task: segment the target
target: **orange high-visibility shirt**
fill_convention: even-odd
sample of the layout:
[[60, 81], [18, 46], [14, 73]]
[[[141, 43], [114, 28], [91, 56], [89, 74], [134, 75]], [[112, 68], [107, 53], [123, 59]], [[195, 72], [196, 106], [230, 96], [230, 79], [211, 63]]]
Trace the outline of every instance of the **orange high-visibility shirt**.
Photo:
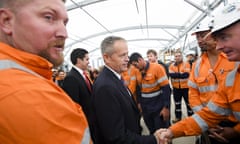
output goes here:
[[[190, 73], [191, 66], [190, 65], [188, 62], [183, 62], [181, 63], [177, 65], [176, 66], [173, 62], [169, 67], [169, 73]], [[177, 88], [179, 89], [184, 88], [188, 88], [188, 83], [187, 85], [188, 79], [189, 78], [172, 78], [171, 76], [171, 83], [173, 88]]]
[[193, 115], [177, 123], [172, 125], [170, 128], [174, 135], [174, 137], [187, 136], [194, 135], [198, 135], [205, 131], [209, 128], [214, 127], [221, 121], [228, 119], [230, 119], [235, 122], [238, 123], [234, 127], [235, 130], [240, 133], [240, 106], [239, 108], [240, 102], [240, 91], [239, 87], [240, 83], [240, 66], [236, 64], [237, 66], [230, 72], [226, 75], [226, 78], [223, 83], [220, 83], [221, 86], [219, 88], [213, 95], [208, 104], [208, 105], [201, 110], [197, 112]]
[[207, 104], [210, 99], [215, 91], [217, 90], [219, 83], [223, 81], [228, 73], [230, 71], [234, 69], [235, 63], [233, 62], [228, 61], [227, 57], [222, 53], [220, 53], [217, 61], [214, 67], [211, 67], [207, 54], [203, 54], [200, 59], [197, 60], [194, 64], [190, 76], [188, 83], [189, 87], [189, 102], [194, 112], [198, 111]]
[[52, 66], [49, 62], [41, 57], [16, 49], [2, 43], [0, 43], [0, 73], [1, 77], [0, 86], [0, 111], [1, 115], [0, 120], [0, 142], [6, 144], [17, 144], [15, 143], [24, 144], [38, 144], [42, 143], [47, 144], [62, 143], [60, 144], [69, 143], [74, 144], [87, 143], [85, 144], [91, 143], [90, 135], [86, 119], [81, 107], [72, 101], [68, 95], [52, 81], [52, 74], [51, 70]]
[[151, 94], [153, 92], [159, 91], [162, 86], [165, 86], [169, 84], [169, 82], [167, 76], [165, 72], [165, 69], [160, 64], [154, 63], [149, 63], [149, 67], [147, 71], [146, 70], [146, 75], [143, 77], [142, 78], [141, 90], [144, 95]]
[[127, 71], [123, 72], [121, 75], [124, 80], [124, 81], [125, 86], [127, 86], [133, 95], [135, 101], [137, 102], [136, 97], [138, 96], [136, 95], [137, 93], [136, 91], [138, 90], [136, 89], [138, 84], [139, 86], [141, 82], [141, 74], [139, 70], [132, 65], [130, 65]]

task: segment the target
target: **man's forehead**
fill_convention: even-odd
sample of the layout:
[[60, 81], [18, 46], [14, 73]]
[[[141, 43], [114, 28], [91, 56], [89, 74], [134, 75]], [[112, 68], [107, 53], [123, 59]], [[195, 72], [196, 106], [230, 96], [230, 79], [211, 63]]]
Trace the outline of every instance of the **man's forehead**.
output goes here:
[[181, 56], [181, 53], [176, 53], [175, 56]]

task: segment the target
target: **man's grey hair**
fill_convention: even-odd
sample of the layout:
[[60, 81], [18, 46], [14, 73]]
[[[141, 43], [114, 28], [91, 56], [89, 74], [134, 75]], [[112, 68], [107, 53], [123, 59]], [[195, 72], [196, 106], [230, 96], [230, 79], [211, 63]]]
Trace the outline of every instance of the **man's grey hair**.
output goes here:
[[110, 36], [108, 37], [107, 37], [102, 41], [101, 46], [101, 51], [102, 55], [106, 53], [106, 54], [111, 55], [114, 51], [113, 46], [116, 41], [121, 41], [119, 40], [126, 41], [124, 38], [116, 36]]

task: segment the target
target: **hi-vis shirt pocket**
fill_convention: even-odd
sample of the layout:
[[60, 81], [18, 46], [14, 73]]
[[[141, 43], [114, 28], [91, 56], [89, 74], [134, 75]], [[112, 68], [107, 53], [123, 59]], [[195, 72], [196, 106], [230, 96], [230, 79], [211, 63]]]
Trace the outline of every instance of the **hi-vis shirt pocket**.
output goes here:
[[196, 83], [199, 84], [208, 83], [208, 81], [206, 77], [199, 77], [197, 78], [196, 79]]
[[147, 74], [143, 79], [146, 81], [154, 81], [154, 76], [151, 74]]

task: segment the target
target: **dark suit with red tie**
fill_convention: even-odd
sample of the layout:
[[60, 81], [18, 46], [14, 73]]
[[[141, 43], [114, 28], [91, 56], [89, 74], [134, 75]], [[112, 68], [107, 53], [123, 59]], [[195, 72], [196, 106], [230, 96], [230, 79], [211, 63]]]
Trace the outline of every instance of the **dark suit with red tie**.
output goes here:
[[[81, 75], [79, 71], [78, 71], [73, 67], [70, 71], [65, 78], [63, 83], [63, 87], [62, 87], [65, 92], [72, 98], [72, 100], [81, 105], [82, 108], [87, 118], [89, 125], [91, 131], [91, 124], [90, 126], [91, 120], [91, 103], [91, 91], [89, 90], [85, 81], [85, 78]], [[92, 83], [91, 86], [92, 88]]]

